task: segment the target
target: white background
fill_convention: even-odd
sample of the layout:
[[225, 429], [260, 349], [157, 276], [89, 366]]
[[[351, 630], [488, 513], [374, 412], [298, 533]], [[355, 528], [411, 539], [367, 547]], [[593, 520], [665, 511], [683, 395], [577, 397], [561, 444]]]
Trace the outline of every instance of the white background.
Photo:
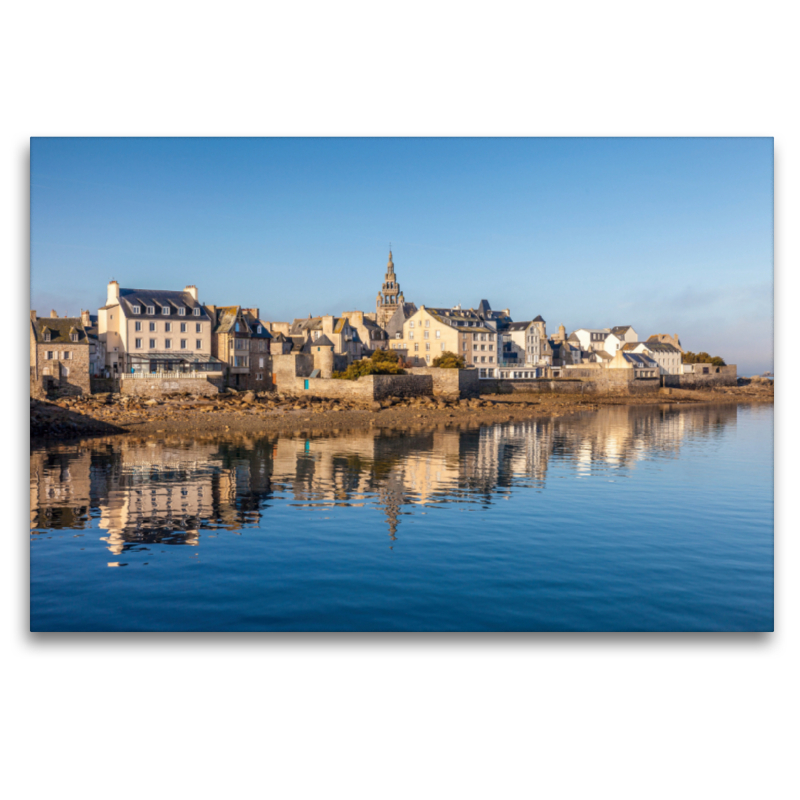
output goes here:
[[[668, 3], [332, 3], [258, 4], [43, 2], [7, 6], [2, 22], [2, 214], [7, 320], [2, 332], [16, 345], [5, 369], [4, 432], [15, 453], [3, 460], [4, 498], [15, 509], [4, 560], [2, 677], [2, 786], [10, 798], [469, 797], [781, 798], [797, 796], [798, 718], [798, 527], [792, 505], [797, 403], [789, 373], [797, 352], [788, 327], [797, 317], [798, 223], [797, 27], [785, 3], [694, 2]], [[763, 135], [776, 136], [776, 320], [777, 407], [776, 633], [759, 635], [285, 636], [34, 636], [28, 632], [26, 351], [29, 274], [28, 138], [33, 135], [124, 135], [261, 135], [266, 134]]]

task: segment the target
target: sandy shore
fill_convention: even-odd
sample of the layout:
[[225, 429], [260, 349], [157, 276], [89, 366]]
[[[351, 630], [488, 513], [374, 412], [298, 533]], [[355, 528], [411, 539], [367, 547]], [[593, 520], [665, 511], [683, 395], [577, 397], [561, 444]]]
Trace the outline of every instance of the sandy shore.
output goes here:
[[610, 405], [680, 405], [739, 402], [754, 403], [772, 403], [774, 396], [773, 383], [750, 383], [742, 386], [701, 390], [670, 390], [641, 396], [617, 395], [532, 394], [486, 395], [479, 399], [450, 401], [422, 398], [409, 401], [388, 401], [365, 408], [342, 402], [309, 398], [282, 398], [276, 395], [226, 394], [209, 399], [180, 397], [156, 401], [133, 400], [124, 402], [117, 396], [97, 395], [51, 402], [31, 400], [31, 440], [57, 440], [94, 435], [124, 434], [157, 435], [168, 433], [209, 434], [336, 430], [370, 427], [405, 428], [421, 424], [483, 424], [540, 417], [555, 417], [577, 412], [594, 411]]

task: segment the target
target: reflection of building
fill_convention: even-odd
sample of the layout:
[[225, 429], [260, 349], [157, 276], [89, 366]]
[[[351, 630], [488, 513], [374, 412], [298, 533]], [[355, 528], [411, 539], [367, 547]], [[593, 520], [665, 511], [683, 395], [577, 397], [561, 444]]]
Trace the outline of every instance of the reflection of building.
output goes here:
[[451, 427], [382, 433], [374, 430], [348, 431], [322, 437], [293, 436], [256, 438], [242, 437], [227, 441], [172, 443], [107, 438], [31, 452], [30, 468], [31, 528], [89, 528], [90, 511], [97, 509], [107, 548], [114, 554], [155, 544], [199, 544], [202, 529], [242, 530], [261, 526], [268, 499], [283, 500], [290, 506], [367, 506], [382, 510], [391, 540], [397, 538], [402, 517], [416, 508], [450, 502], [479, 502], [486, 505], [519, 486], [545, 487], [547, 475], [554, 465], [587, 478], [597, 471], [626, 471], [643, 459], [673, 458], [684, 441], [715, 437], [736, 420], [737, 407], [719, 405], [687, 409], [664, 406], [613, 406], [596, 413], [579, 412], [565, 417], [528, 420], [461, 430]]

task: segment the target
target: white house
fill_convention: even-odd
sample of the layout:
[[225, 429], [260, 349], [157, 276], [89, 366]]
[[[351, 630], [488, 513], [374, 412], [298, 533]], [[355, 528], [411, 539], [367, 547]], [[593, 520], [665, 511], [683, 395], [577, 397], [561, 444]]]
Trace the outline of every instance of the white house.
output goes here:
[[627, 352], [632, 352], [646, 355], [658, 364], [660, 375], [679, 375], [683, 373], [682, 354], [680, 350], [673, 345], [660, 342], [648, 341], [646, 342], [627, 343], [623, 349]]

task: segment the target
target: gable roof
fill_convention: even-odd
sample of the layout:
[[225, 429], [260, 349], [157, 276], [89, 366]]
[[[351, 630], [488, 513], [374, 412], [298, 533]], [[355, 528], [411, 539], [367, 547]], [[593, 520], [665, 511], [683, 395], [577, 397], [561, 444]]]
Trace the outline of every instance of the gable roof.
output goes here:
[[681, 354], [682, 351], [673, 345], [665, 342], [651, 341], [648, 340], [645, 344], [647, 348], [654, 352], [658, 352], [674, 354]]
[[322, 336], [315, 340], [310, 341], [309, 344], [312, 346], [327, 346], [334, 347], [334, 343], [324, 334]]
[[610, 332], [616, 335], [623, 334], [632, 328], [632, 326], [629, 325], [625, 326], [617, 326], [610, 328]]
[[[53, 344], [88, 345], [88, 337], [80, 318], [65, 318], [50, 317], [48, 318], [37, 318], [31, 321], [37, 344]], [[78, 341], [74, 343], [70, 337], [71, 333], [78, 333]], [[45, 331], [50, 332], [50, 341], [45, 341]]]

